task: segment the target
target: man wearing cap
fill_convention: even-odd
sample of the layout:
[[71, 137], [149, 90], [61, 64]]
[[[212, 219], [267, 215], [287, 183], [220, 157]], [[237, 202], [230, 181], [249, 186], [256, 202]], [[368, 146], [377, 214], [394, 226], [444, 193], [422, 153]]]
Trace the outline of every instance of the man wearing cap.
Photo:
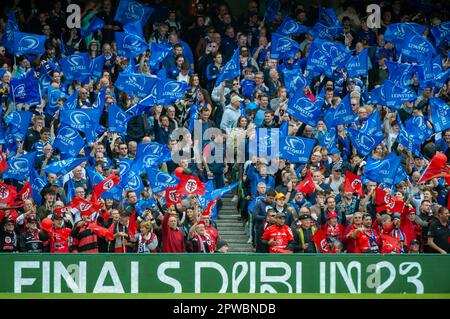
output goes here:
[[275, 213], [283, 212], [286, 216], [285, 224], [290, 227], [293, 222], [293, 218], [292, 214], [287, 208], [286, 200], [286, 196], [282, 193], [277, 193], [275, 196], [275, 208], [274, 206]]
[[81, 221], [77, 222], [72, 231], [71, 234], [73, 240], [70, 249], [73, 253], [99, 253], [98, 244], [98, 239], [97, 235], [93, 230], [89, 229], [89, 225], [92, 221], [91, 220], [92, 211], [85, 211], [81, 213]]
[[409, 248], [408, 253], [411, 254], [419, 254], [420, 252], [420, 242], [416, 239], [412, 239], [409, 244]]
[[338, 216], [336, 211], [329, 211], [327, 214], [327, 219], [326, 223], [322, 223], [321, 225], [322, 229], [326, 232], [326, 238], [331, 250], [331, 247], [333, 247], [333, 242], [337, 240], [341, 241], [342, 243], [343, 239], [344, 227], [342, 223], [338, 223]]
[[53, 213], [51, 219], [52, 217], [53, 224], [50, 229], [43, 225], [40, 234], [40, 238], [44, 241], [48, 241], [50, 253], [70, 253], [70, 241], [71, 229], [64, 226], [64, 215], [65, 217], [64, 209], [59, 209]]
[[18, 252], [18, 235], [15, 229], [15, 219], [11, 218], [9, 210], [7, 210], [3, 218], [0, 222], [0, 253], [13, 252]]
[[235, 127], [238, 119], [241, 115], [241, 109], [240, 111], [241, 101], [243, 101], [243, 99], [238, 95], [236, 94], [231, 97], [231, 101], [229, 105], [227, 105], [223, 114], [222, 119], [220, 125], [220, 129], [226, 130], [230, 130], [231, 128]]
[[308, 213], [300, 215], [298, 220], [292, 229], [294, 237], [294, 252], [299, 253], [316, 253], [317, 251], [315, 244], [312, 238], [316, 231], [316, 228], [312, 224], [312, 216]]
[[115, 239], [109, 242], [109, 247], [108, 251], [116, 253], [125, 253], [134, 251], [135, 245], [131, 243], [131, 239], [135, 237], [135, 233], [130, 230], [130, 214], [126, 211], [121, 211], [119, 221], [115, 222], [110, 226], [109, 230], [113, 233], [114, 238]]
[[35, 216], [31, 216], [26, 219], [26, 231], [20, 236], [19, 241], [19, 252], [43, 253], [43, 244], [39, 237], [39, 230], [37, 224], [37, 220]]
[[370, 214], [365, 214], [363, 217], [362, 227], [358, 228], [353, 233], [353, 237], [355, 240], [355, 253], [379, 253], [381, 245], [381, 240], [380, 236], [376, 230], [372, 228], [372, 218]]
[[212, 245], [211, 239], [209, 235], [205, 230], [205, 220], [200, 220], [194, 224], [191, 228], [189, 232], [189, 236], [191, 243], [192, 247], [192, 251], [198, 253], [213, 253], [214, 249]]
[[263, 233], [261, 242], [269, 247], [269, 253], [292, 253], [294, 241], [294, 237], [291, 228], [285, 224], [286, 214], [283, 212], [278, 212], [275, 216], [275, 224], [267, 228]]

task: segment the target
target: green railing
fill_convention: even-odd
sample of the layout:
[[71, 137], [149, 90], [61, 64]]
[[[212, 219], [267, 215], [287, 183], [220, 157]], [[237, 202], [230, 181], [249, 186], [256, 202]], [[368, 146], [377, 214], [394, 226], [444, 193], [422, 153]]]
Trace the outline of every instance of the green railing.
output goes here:
[[170, 293], [327, 293], [410, 293], [417, 294], [430, 293], [443, 294], [450, 293], [450, 257], [443, 255], [315, 255], [303, 254], [281, 255], [257, 254], [195, 254], [67, 254], [0, 254], [0, 293]]

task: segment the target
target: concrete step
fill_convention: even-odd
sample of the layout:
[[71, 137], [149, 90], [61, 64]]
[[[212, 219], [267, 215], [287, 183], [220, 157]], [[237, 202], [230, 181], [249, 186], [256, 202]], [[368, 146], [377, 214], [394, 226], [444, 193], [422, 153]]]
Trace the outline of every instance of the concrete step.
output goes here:
[[218, 221], [219, 220], [231, 220], [240, 221], [237, 219], [241, 217], [241, 215], [239, 214], [223, 214], [223, 215], [219, 213]]
[[240, 224], [230, 225], [222, 225], [218, 224], [217, 227], [220, 230], [236, 230], [244, 231], [245, 228], [241, 225]]
[[254, 253], [255, 251], [255, 249], [251, 248], [234, 248], [230, 247], [228, 251], [230, 253], [234, 253], [245, 254]]
[[219, 232], [221, 237], [226, 236], [239, 236], [245, 234], [242, 230], [228, 230], [218, 229]]
[[224, 235], [220, 234], [220, 238], [228, 242], [229, 243], [247, 243], [248, 239], [248, 236], [244, 235]]

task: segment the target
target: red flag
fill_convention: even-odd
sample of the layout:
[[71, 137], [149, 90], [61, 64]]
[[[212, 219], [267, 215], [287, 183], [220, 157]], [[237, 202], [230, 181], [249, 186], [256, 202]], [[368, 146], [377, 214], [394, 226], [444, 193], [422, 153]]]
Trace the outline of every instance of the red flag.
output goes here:
[[314, 180], [313, 182], [312, 176], [310, 171], [308, 171], [306, 177], [294, 188], [297, 190], [305, 194], [309, 194], [314, 193], [315, 189]]
[[328, 244], [326, 238], [326, 232], [323, 228], [319, 228], [313, 236], [312, 239], [316, 245], [319, 249], [321, 253], [329, 253], [331, 252]]
[[389, 254], [393, 252], [399, 250], [397, 249], [399, 245], [399, 244], [397, 239], [389, 235], [385, 234], [381, 232], [380, 234], [382, 241], [381, 253], [384, 254]]
[[89, 216], [93, 214], [95, 212], [102, 208], [102, 205], [101, 205], [97, 203], [93, 203], [89, 201], [82, 198], [77, 197], [76, 196], [68, 206], [75, 208], [79, 211], [82, 216]]
[[362, 182], [359, 176], [349, 171], [347, 171], [345, 175], [344, 190], [344, 192], [348, 192], [360, 194], [361, 196], [365, 195], [362, 188]]
[[177, 190], [177, 186], [174, 187], [168, 187], [167, 186], [165, 196], [166, 194], [166, 205], [167, 207], [174, 206], [178, 203], [181, 202], [181, 197], [178, 193]]
[[9, 166], [6, 160], [5, 156], [1, 150], [0, 152], [0, 173], [1, 173], [6, 170]]
[[22, 201], [24, 201], [30, 197], [32, 193], [33, 192], [29, 181], [27, 181], [24, 185], [21, 190], [17, 196], [18, 199]]
[[100, 226], [92, 222], [91, 221], [88, 225], [88, 229], [92, 230], [97, 236], [102, 237], [103, 237], [109, 240], [113, 240], [114, 238], [114, 236], [112, 232], [106, 228]]
[[205, 188], [204, 183], [194, 176], [181, 173], [180, 176], [180, 181], [178, 185], [177, 186], [177, 193], [180, 195], [186, 194], [187, 195], [195, 194], [202, 195], [202, 197], [205, 193]]
[[376, 211], [379, 212], [386, 210], [395, 213], [395, 212], [402, 213], [404, 205], [403, 201], [402, 201], [398, 199], [389, 192], [386, 191], [379, 188], [376, 188], [376, 194], [375, 201]]
[[71, 214], [71, 207], [69, 206], [65, 206], [60, 208], [55, 208], [55, 211], [57, 215], [61, 217], [65, 215], [66, 214]]
[[201, 214], [203, 216], [208, 217], [212, 215], [212, 210], [213, 208], [216, 204], [220, 197], [220, 195], [218, 195], [218, 196], [208, 203], [207, 207], [205, 209]]
[[138, 225], [136, 219], [136, 210], [133, 210], [133, 211], [130, 217], [129, 222], [128, 228], [130, 236], [133, 237], [134, 237], [135, 232], [136, 233], [138, 229]]
[[17, 191], [16, 187], [6, 184], [0, 183], [0, 203], [9, 203], [13, 202], [17, 195]]
[[419, 183], [424, 182], [430, 180], [434, 178], [439, 178], [443, 177], [447, 179], [450, 179], [450, 167], [446, 165], [447, 159], [446, 155], [442, 152], [438, 152], [433, 157], [428, 166], [421, 177], [420, 176]]
[[106, 178], [106, 179], [99, 183], [95, 185], [94, 186], [94, 193], [99, 197], [105, 192], [109, 191], [111, 189], [117, 185], [120, 181], [120, 177], [113, 173]]

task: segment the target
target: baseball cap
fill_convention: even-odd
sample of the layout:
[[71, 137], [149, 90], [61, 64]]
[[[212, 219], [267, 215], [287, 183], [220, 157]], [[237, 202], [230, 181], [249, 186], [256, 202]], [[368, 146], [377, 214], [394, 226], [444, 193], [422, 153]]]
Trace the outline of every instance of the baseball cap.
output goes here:
[[397, 218], [400, 219], [401, 218], [401, 214], [397, 212], [392, 215], [393, 218]]
[[105, 162], [105, 163], [102, 164], [102, 170], [109, 170], [110, 169], [110, 165], [109, 164]]
[[286, 213], [284, 212], [277, 212], [276, 215], [276, 217], [286, 217]]
[[266, 213], [270, 211], [274, 211], [274, 208], [272, 206], [268, 205], [267, 207], [266, 205]]
[[338, 217], [336, 212], [334, 211], [330, 212], [327, 214], [327, 219], [333, 218], [334, 217]]
[[27, 222], [28, 223], [33, 222], [37, 222], [37, 220], [35, 216], [29, 216], [29, 218], [28, 216], [26, 220]]
[[282, 193], [278, 193], [275, 195], [275, 199], [285, 198], [286, 196]]

